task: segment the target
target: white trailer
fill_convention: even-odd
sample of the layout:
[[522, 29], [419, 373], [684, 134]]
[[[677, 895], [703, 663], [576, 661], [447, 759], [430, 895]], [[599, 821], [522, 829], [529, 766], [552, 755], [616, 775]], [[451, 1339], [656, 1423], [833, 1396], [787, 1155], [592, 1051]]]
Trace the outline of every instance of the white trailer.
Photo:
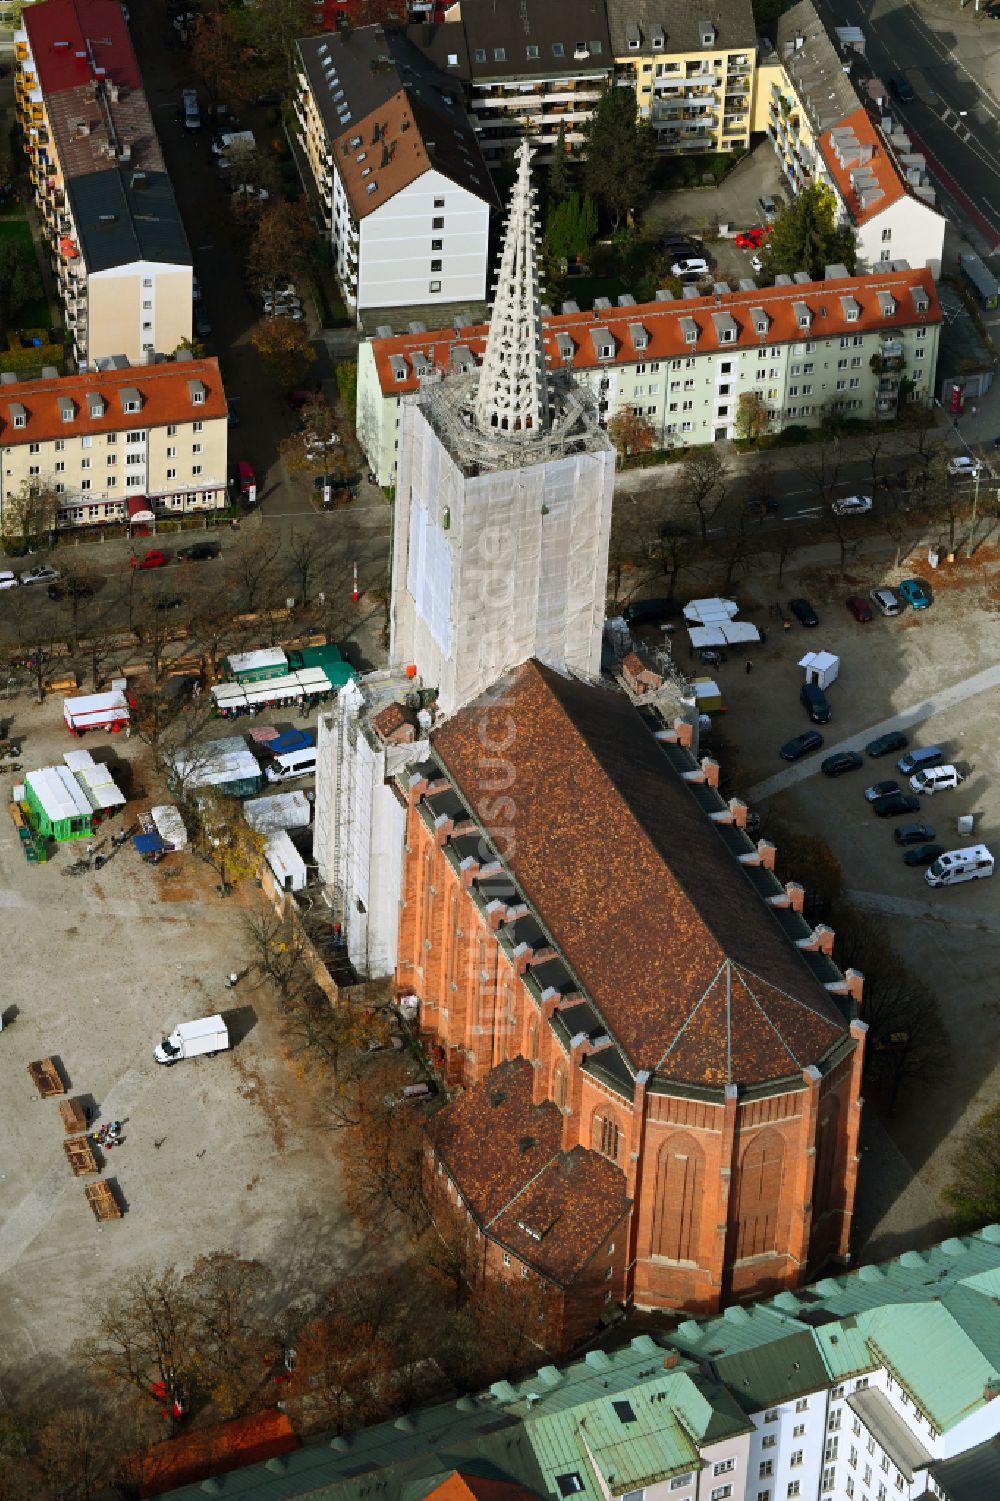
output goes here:
[[228, 1050], [230, 1045], [228, 1031], [224, 1018], [219, 1014], [188, 1022], [180, 1023], [169, 1036], [163, 1038], [153, 1052], [157, 1063], [170, 1066], [181, 1060], [201, 1055], [211, 1056], [220, 1051]]
[[102, 729], [117, 733], [129, 724], [130, 716], [125, 694], [119, 690], [64, 699], [64, 720], [71, 733], [78, 737], [91, 729]]

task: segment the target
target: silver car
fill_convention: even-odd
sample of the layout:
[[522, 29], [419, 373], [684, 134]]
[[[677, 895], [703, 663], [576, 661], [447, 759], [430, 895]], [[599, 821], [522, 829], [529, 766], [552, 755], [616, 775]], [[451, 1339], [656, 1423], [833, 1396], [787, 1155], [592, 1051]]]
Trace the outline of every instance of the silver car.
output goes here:
[[888, 587], [871, 589], [869, 597], [878, 610], [885, 616], [896, 616], [904, 610], [904, 601], [894, 590]]

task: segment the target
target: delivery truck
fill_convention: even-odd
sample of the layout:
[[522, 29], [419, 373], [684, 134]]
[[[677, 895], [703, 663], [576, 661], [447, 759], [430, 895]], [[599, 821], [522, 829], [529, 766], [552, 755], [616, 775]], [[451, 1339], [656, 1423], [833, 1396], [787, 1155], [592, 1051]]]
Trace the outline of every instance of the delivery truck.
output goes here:
[[154, 1051], [154, 1057], [158, 1063], [170, 1066], [181, 1060], [201, 1055], [212, 1056], [218, 1052], [229, 1049], [230, 1044], [227, 1026], [223, 1017], [218, 1014], [193, 1021], [180, 1023], [169, 1036], [164, 1037]]

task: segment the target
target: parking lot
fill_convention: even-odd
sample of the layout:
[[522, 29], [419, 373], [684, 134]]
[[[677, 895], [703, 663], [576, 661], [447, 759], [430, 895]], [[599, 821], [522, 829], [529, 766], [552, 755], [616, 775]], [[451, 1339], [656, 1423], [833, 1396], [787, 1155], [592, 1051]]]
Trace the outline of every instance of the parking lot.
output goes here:
[[[317, 1288], [358, 1257], [358, 1237], [343, 1211], [329, 1133], [283, 1062], [271, 999], [248, 978], [228, 992], [225, 976], [246, 969], [240, 912], [262, 898], [251, 882], [223, 901], [216, 892], [217, 875], [189, 852], [150, 868], [127, 843], [101, 871], [66, 874], [82, 853], [80, 843], [62, 844], [49, 864], [28, 865], [10, 818], [0, 818], [0, 905], [4, 910], [3, 1030], [0, 1034], [0, 1129], [7, 1147], [0, 1177], [0, 1389], [23, 1388], [57, 1371], [71, 1343], [93, 1328], [102, 1302], [120, 1276], [147, 1266], [188, 1266], [201, 1251], [229, 1250], [270, 1264], [286, 1301]], [[97, 1120], [125, 1122], [125, 1142], [107, 1154], [103, 1175], [112, 1180], [125, 1216], [99, 1226], [65, 1155], [57, 1098], [39, 1099], [26, 1065], [49, 1055], [57, 1059], [70, 1096], [98, 1110]], [[0, 705], [3, 719], [22, 740], [24, 770], [56, 763], [75, 744], [62, 726], [59, 696], [38, 709], [24, 696]], [[223, 1011], [230, 1028], [233, 1050], [163, 1068], [153, 1060], [153, 1047], [177, 1022]], [[138, 784], [154, 790], [139, 742], [94, 734], [83, 743], [98, 760], [129, 760]], [[100, 830], [94, 842], [109, 854], [110, 834], [150, 801], [146, 796]]]
[[[1000, 1097], [1000, 990], [994, 977], [1000, 970], [1000, 921], [995, 880], [979, 880], [933, 891], [921, 870], [906, 867], [892, 837], [896, 822], [925, 821], [948, 850], [983, 841], [1000, 855], [1000, 665], [1000, 617], [994, 597], [1000, 573], [960, 562], [949, 575], [946, 564], [936, 575], [920, 565], [936, 589], [932, 608], [859, 624], [845, 608], [845, 596], [914, 575], [913, 561], [899, 569], [857, 564], [845, 576], [830, 568], [776, 581], [759, 575], [739, 590], [746, 614], [767, 632], [767, 643], [722, 665], [717, 674], [727, 708], [724, 725], [738, 790], [762, 816], [765, 835], [769, 821], [823, 837], [842, 865], [850, 901], [860, 910], [878, 915], [902, 959], [935, 989], [953, 1041], [953, 1074], [905, 1096], [888, 1128], [926, 1189], [925, 1209], [949, 1180], [949, 1165], [957, 1132]], [[920, 812], [897, 820], [876, 818], [862, 794], [872, 782], [893, 776], [908, 790], [890, 755], [832, 780], [820, 774], [820, 761], [834, 750], [862, 749], [868, 740], [890, 728], [902, 728], [912, 745], [942, 744], [947, 759], [968, 768], [963, 786], [922, 799]], [[840, 675], [827, 691], [833, 719], [820, 727], [824, 748], [790, 767], [778, 758], [778, 745], [811, 726], [799, 699], [802, 654], [822, 648], [841, 657]], [[819, 627], [783, 629], [771, 606], [797, 595], [807, 595], [819, 615]], [[974, 835], [958, 835], [957, 815], [975, 814]]]

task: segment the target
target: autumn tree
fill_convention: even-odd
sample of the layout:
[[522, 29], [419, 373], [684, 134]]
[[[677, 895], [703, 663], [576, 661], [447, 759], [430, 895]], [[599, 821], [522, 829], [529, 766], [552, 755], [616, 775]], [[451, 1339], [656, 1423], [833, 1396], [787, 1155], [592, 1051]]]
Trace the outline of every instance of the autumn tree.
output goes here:
[[322, 1080], [330, 1125], [337, 1127], [360, 1126], [372, 1115], [380, 1116], [384, 1108], [375, 1103], [385, 1095], [385, 1084], [392, 1081], [387, 1069], [380, 1067], [370, 1051], [387, 1045], [392, 1025], [391, 1013], [355, 1001], [344, 991], [335, 1003], [313, 980], [309, 957], [300, 940], [288, 936], [271, 956], [272, 978], [277, 987], [291, 970], [283, 1002], [282, 1034], [286, 1055], [298, 1073]]
[[263, 836], [251, 829], [244, 818], [242, 805], [238, 798], [227, 796], [214, 786], [200, 786], [197, 793], [198, 827], [194, 843], [195, 850], [219, 875], [219, 894], [225, 897], [240, 881], [256, 874], [260, 867], [265, 843]]
[[285, 316], [279, 315], [266, 318], [255, 326], [251, 334], [253, 344], [276, 384], [285, 389], [290, 389], [305, 380], [316, 357], [303, 324]]
[[190, 51], [192, 64], [204, 81], [214, 102], [224, 101], [230, 109], [239, 110], [248, 105], [255, 96], [258, 85], [249, 50], [239, 24], [239, 12], [221, 8], [201, 17], [193, 35]]
[[368, 1079], [354, 1086], [350, 1097], [354, 1130], [341, 1132], [336, 1140], [343, 1171], [345, 1200], [352, 1215], [362, 1225], [368, 1235], [376, 1238], [387, 1234], [392, 1225], [401, 1220], [415, 1240], [427, 1225], [428, 1213], [422, 1177], [423, 1143], [419, 1131], [401, 1128], [396, 1114]]
[[274, 1312], [276, 1290], [273, 1275], [261, 1262], [219, 1252], [199, 1257], [183, 1280], [183, 1292], [195, 1309], [196, 1340], [192, 1369], [196, 1390], [209, 1401], [222, 1419], [239, 1416], [261, 1403], [262, 1370], [279, 1356], [281, 1347]]
[[719, 508], [725, 496], [726, 474], [725, 464], [716, 449], [691, 448], [685, 451], [678, 466], [677, 491], [682, 504], [692, 509], [696, 514], [702, 542], [707, 542], [709, 524]]
[[468, 1304], [479, 1334], [481, 1349], [488, 1368], [484, 1375], [490, 1381], [506, 1378], [528, 1365], [537, 1365], [546, 1347], [547, 1303], [543, 1284], [535, 1273], [525, 1278], [510, 1279], [489, 1274], [471, 1290]]
[[744, 391], [739, 395], [735, 421], [736, 437], [741, 440], [755, 442], [767, 432], [769, 418], [766, 401], [759, 391]]
[[251, 962], [262, 980], [269, 982], [276, 990], [280, 1011], [312, 980], [312, 967], [309, 961], [309, 947], [298, 923], [287, 916], [282, 917], [269, 906], [244, 913], [242, 920], [243, 935]]
[[268, 205], [258, 220], [248, 252], [247, 262], [250, 281], [260, 293], [273, 296], [290, 281], [300, 281], [308, 271], [310, 254], [316, 239], [316, 231], [305, 205], [302, 201], [291, 202], [283, 199]]
[[170, 1424], [173, 1399], [182, 1399], [192, 1387], [197, 1358], [198, 1325], [197, 1312], [184, 1292], [181, 1276], [174, 1267], [159, 1272], [137, 1271], [117, 1279], [117, 1284], [99, 1316], [95, 1335], [77, 1352], [99, 1385], [110, 1389], [131, 1388], [147, 1402], [161, 1406], [165, 1399]]
[[607, 432], [618, 453], [619, 460], [652, 451], [655, 443], [655, 431], [648, 420], [634, 408], [626, 405], [621, 407], [612, 417], [608, 423]]
[[328, 1311], [308, 1323], [297, 1337], [294, 1369], [284, 1396], [285, 1405], [299, 1429], [341, 1433], [362, 1427], [389, 1413], [396, 1399], [393, 1348], [383, 1336], [367, 1325], [353, 1323], [336, 1311]]
[[54, 483], [35, 478], [27, 478], [15, 489], [5, 496], [0, 517], [0, 538], [5, 548], [13, 546], [29, 549], [49, 539], [55, 531], [60, 501]]

